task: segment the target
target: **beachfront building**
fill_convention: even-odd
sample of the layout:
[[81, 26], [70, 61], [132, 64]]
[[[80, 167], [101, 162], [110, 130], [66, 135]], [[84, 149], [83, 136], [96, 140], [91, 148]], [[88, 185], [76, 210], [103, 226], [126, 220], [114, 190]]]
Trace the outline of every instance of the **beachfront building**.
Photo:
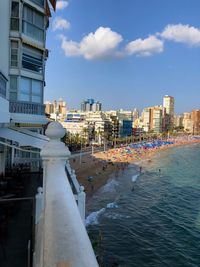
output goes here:
[[165, 95], [163, 99], [163, 106], [166, 110], [165, 121], [165, 129], [166, 131], [173, 130], [174, 124], [174, 97], [167, 95]]
[[163, 114], [163, 110], [162, 106], [157, 106], [150, 108], [150, 132], [151, 130], [156, 133], [161, 133], [162, 131], [162, 122]]
[[150, 112], [151, 112], [150, 108], [144, 108], [143, 112], [142, 113], [142, 119], [143, 125], [142, 125], [145, 132], [149, 132], [150, 130]]
[[200, 132], [200, 110], [198, 109], [196, 110], [192, 110], [191, 115], [192, 131], [193, 134], [199, 134]]
[[162, 133], [163, 129], [163, 120], [165, 112], [165, 108], [164, 108], [161, 106], [155, 106], [153, 107], [149, 107], [144, 109], [142, 113], [143, 127], [143, 128], [145, 132], [149, 132]]
[[[2, 110], [0, 115], [1, 119], [0, 136], [2, 144], [3, 158], [6, 154], [6, 160], [0, 160], [1, 169], [6, 167], [11, 168], [14, 163], [18, 163], [28, 161], [32, 164], [34, 160], [29, 152], [29, 156], [17, 148], [23, 145], [24, 149], [32, 146], [38, 149], [37, 145], [33, 146], [34, 142], [26, 142], [24, 135], [27, 130], [34, 132], [35, 136], [43, 133], [44, 126], [47, 122], [44, 111], [43, 97], [45, 80], [44, 75], [45, 69], [45, 65], [48, 55], [48, 51], [45, 46], [46, 32], [50, 14], [50, 10], [46, 1], [42, 0], [26, 0], [22, 1], [16, 0], [0, 0], [0, 30], [1, 34], [0, 51], [0, 95], [1, 103], [0, 107]], [[51, 1], [55, 9], [56, 1]]]
[[112, 120], [109, 118], [107, 116], [104, 112], [88, 112], [87, 114], [86, 112], [86, 117], [85, 119], [88, 125], [88, 127], [91, 133], [93, 133], [90, 138], [93, 139], [94, 139], [94, 141], [100, 145], [101, 144], [107, 140], [112, 136], [113, 127], [112, 124]]
[[139, 120], [139, 110], [137, 108], [133, 108], [135, 109], [132, 111], [132, 118], [133, 122], [137, 120], [138, 118]]
[[184, 131], [187, 131], [185, 132], [191, 133], [192, 131], [192, 125], [191, 114], [190, 112], [186, 112], [184, 113], [183, 114], [183, 123]]
[[102, 111], [102, 103], [98, 101], [96, 101], [93, 99], [87, 99], [87, 100], [82, 102], [81, 105], [81, 111], [83, 112], [87, 112], [91, 111], [94, 112], [98, 112]]
[[174, 118], [174, 127], [178, 129], [179, 127], [179, 129], [183, 128], [183, 115], [182, 114], [180, 115], [176, 115]]

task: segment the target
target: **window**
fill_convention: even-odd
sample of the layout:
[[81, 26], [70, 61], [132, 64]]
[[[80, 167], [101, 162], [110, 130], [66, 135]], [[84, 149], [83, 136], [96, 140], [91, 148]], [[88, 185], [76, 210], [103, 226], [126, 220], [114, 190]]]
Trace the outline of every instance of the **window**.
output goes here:
[[0, 72], [0, 96], [4, 97], [5, 99], [6, 95], [6, 83], [7, 81], [3, 74]]
[[42, 83], [40, 81], [32, 80], [32, 102], [41, 103], [42, 95]]
[[17, 101], [17, 97], [18, 81], [17, 76], [12, 76], [14, 75], [10, 76], [10, 94], [9, 92], [10, 98], [9, 96], [10, 101]]
[[44, 15], [43, 15], [36, 11], [25, 5], [23, 9], [23, 17], [22, 32], [28, 36], [38, 41], [43, 42], [44, 42]]
[[13, 41], [12, 39], [11, 44], [11, 61], [10, 63], [11, 67], [18, 67], [18, 41]]
[[31, 70], [36, 72], [41, 73], [43, 72], [43, 54], [40, 50], [29, 48], [29, 47], [24, 45], [23, 47], [22, 60], [22, 66], [23, 68]]
[[11, 24], [10, 26], [11, 30], [15, 31], [19, 31], [19, 2], [12, 1], [11, 6]]
[[19, 100], [22, 101], [27, 101], [35, 103], [42, 103], [43, 99], [42, 96], [43, 82], [27, 78], [23, 77], [21, 79], [21, 83], [19, 95]]

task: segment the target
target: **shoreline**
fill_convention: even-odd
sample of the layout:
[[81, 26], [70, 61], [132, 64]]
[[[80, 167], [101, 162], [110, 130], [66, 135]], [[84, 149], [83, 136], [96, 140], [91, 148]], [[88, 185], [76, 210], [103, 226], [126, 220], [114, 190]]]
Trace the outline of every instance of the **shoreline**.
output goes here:
[[105, 152], [98, 152], [93, 155], [86, 155], [82, 156], [82, 161], [75, 159], [70, 159], [70, 164], [72, 168], [76, 171], [77, 179], [80, 184], [84, 186], [86, 194], [88, 200], [103, 186], [104, 186], [111, 177], [111, 175], [117, 176], [120, 171], [126, 169], [129, 164], [135, 164], [139, 167], [144, 159], [146, 161], [151, 160], [152, 156], [158, 152], [167, 150], [174, 147], [181, 147], [186, 145], [190, 145], [200, 143], [200, 139], [195, 140], [175, 139], [173, 144], [165, 145], [159, 147], [148, 149], [141, 148], [136, 150], [137, 149], [132, 149], [132, 154], [125, 152], [130, 146], [125, 146], [120, 148], [110, 149]]

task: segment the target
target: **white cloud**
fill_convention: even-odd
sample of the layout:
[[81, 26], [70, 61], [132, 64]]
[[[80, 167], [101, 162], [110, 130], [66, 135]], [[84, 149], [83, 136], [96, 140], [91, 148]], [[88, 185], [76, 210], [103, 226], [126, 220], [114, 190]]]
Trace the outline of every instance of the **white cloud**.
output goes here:
[[70, 24], [67, 20], [60, 17], [56, 17], [53, 21], [52, 25], [53, 31], [59, 30], [68, 29], [70, 28]]
[[86, 59], [90, 60], [97, 59], [104, 59], [112, 57], [119, 57], [120, 53], [116, 51], [116, 50], [120, 43], [123, 39], [122, 36], [117, 33], [113, 31], [109, 28], [100, 27], [94, 32], [96, 33], [90, 33], [83, 38], [80, 42], [81, 43], [71, 41], [66, 38], [67, 37], [62, 36], [62, 42], [61, 46], [64, 51], [66, 56], [82, 56]]
[[56, 5], [56, 9], [59, 10], [61, 10], [67, 7], [69, 3], [67, 1], [59, 0], [61, 1], [57, 1]]
[[164, 38], [168, 40], [174, 41], [176, 42], [183, 43], [187, 44], [191, 46], [200, 46], [200, 29], [194, 27], [189, 25], [177, 24], [175, 25], [167, 25], [164, 30], [160, 35]]
[[126, 47], [126, 51], [128, 55], [137, 54], [135, 55], [144, 56], [151, 56], [151, 55], [163, 52], [164, 46], [163, 41], [159, 40], [159, 39], [152, 35], [145, 39], [137, 39], [129, 43]]

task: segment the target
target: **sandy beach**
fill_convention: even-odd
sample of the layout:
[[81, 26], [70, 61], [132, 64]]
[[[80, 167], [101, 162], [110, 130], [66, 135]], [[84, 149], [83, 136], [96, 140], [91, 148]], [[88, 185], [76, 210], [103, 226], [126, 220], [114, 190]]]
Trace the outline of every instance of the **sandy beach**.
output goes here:
[[189, 139], [185, 138], [177, 138], [168, 140], [169, 144], [147, 148], [147, 145], [144, 145], [139, 148], [133, 148], [129, 145], [114, 149], [109, 149], [108, 151], [95, 153], [94, 155], [84, 155], [83, 154], [81, 164], [79, 158], [70, 158], [70, 163], [72, 167], [76, 172], [77, 178], [80, 184], [84, 186], [87, 197], [90, 197], [104, 185], [112, 174], [117, 176], [120, 171], [126, 168], [128, 164], [136, 162], [140, 167], [140, 162], [145, 159], [151, 161], [152, 155], [160, 151], [168, 149], [174, 147], [186, 145], [190, 144], [199, 143], [200, 139], [196, 139], [192, 138]]

